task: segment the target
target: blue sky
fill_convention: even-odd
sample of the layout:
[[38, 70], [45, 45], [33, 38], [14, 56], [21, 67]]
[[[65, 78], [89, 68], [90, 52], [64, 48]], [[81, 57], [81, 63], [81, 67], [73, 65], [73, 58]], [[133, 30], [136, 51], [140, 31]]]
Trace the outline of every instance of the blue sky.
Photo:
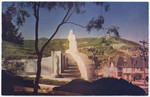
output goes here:
[[[139, 40], [143, 40], [144, 38], [148, 43], [148, 3], [146, 2], [108, 2], [110, 5], [110, 10], [107, 12], [101, 12], [101, 7], [99, 6], [97, 6], [90, 2], [88, 2], [85, 7], [86, 13], [81, 15], [73, 14], [73, 15], [70, 19], [70, 21], [86, 26], [89, 20], [93, 18], [93, 17], [97, 18], [99, 15], [103, 15], [105, 19], [104, 28], [109, 27], [114, 25], [120, 27], [119, 30], [121, 37], [126, 39], [138, 42]], [[55, 10], [52, 10], [49, 14], [45, 9], [41, 9], [40, 12], [40, 18], [39, 33], [39, 37], [45, 37], [49, 38], [55, 30], [57, 26], [62, 20], [66, 12], [66, 11], [63, 10], [59, 8]], [[90, 37], [101, 37], [106, 35], [106, 33], [102, 30], [96, 31], [98, 30], [92, 30], [90, 34], [88, 34], [88, 32], [84, 28], [70, 24], [64, 24], [59, 30], [55, 37], [53, 38], [67, 38], [68, 35], [70, 30], [73, 29], [75, 34], [77, 38]], [[33, 16], [33, 13], [31, 9], [28, 9], [31, 16], [30, 18], [27, 18], [26, 23], [21, 27], [19, 31], [22, 32], [25, 39], [34, 39], [35, 19]], [[4, 12], [4, 8], [5, 9], [7, 4], [5, 3], [4, 2], [2, 8]]]

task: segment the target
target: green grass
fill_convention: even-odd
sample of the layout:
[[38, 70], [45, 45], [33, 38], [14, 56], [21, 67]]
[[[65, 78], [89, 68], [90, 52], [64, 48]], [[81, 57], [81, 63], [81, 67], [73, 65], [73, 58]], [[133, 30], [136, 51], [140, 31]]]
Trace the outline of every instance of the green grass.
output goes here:
[[[17, 59], [24, 59], [29, 58], [27, 59], [37, 58], [37, 56], [35, 50], [35, 46], [34, 48], [35, 41], [33, 40], [24, 40], [24, 44], [23, 46], [19, 45], [4, 41], [2, 41], [2, 58]], [[62, 50], [60, 51], [65, 52], [69, 47], [68, 43], [69, 43], [67, 39], [55, 39], [53, 40], [48, 44], [43, 53], [43, 57], [46, 57], [51, 55], [51, 51], [57, 51]], [[44, 44], [47, 40], [46, 38], [42, 38], [40, 39], [39, 40], [39, 50], [41, 49]]]
[[137, 51], [141, 52], [141, 48], [142, 46], [135, 42], [120, 38], [116, 38], [111, 36], [108, 38], [109, 37], [95, 38], [82, 38], [78, 39], [78, 47], [79, 51], [80, 51], [87, 54], [89, 56], [93, 56], [94, 58], [93, 54], [97, 54], [95, 55], [98, 59], [98, 63], [99, 61], [98, 65], [101, 66], [103, 66], [108, 64], [108, 57], [112, 57], [115, 58], [119, 56], [122, 57], [129, 56], [131, 56], [126, 53], [121, 51], [124, 50], [130, 51], [134, 53]]
[[[67, 81], [60, 81], [51, 79], [41, 78], [40, 77], [39, 84], [53, 85], [59, 86], [64, 85], [69, 82]], [[34, 81], [36, 79], [33, 77], [25, 77], [22, 79], [26, 80], [30, 80]]]
[[[42, 78], [40, 78], [39, 83], [40, 84], [53, 85], [59, 86], [64, 85], [68, 83], [68, 81], [62, 81], [50, 79]], [[24, 85], [28, 84], [32, 84], [32, 81], [34, 84], [35, 78], [36, 77], [26, 77], [16, 76], [11, 77], [14, 78], [12, 79], [18, 83], [15, 84], [20, 83], [18, 84], [23, 83], [24, 83]], [[25, 83], [25, 82], [29, 82], [30, 83]]]
[[68, 81], [61, 81], [49, 79], [40, 79], [39, 83], [41, 84], [54, 85], [59, 86], [64, 85], [68, 83]]
[[32, 58], [36, 58], [36, 55], [33, 50], [29, 49], [25, 49], [24, 46], [22, 46], [8, 42], [4, 41], [2, 43], [2, 58], [17, 59], [21, 59]]
[[[129, 56], [125, 51], [129, 51], [132, 53], [136, 53], [141, 51], [142, 46], [135, 42], [128, 40], [120, 38], [117, 39], [117, 38], [110, 36], [112, 37], [91, 38], [81, 38], [77, 39], [78, 46], [78, 50], [81, 52], [85, 53], [89, 56], [93, 56], [93, 54], [96, 54], [97, 57], [100, 65], [106, 65], [109, 56], [110, 57], [114, 57], [114, 58], [118, 56], [124, 57], [125, 56]], [[4, 58], [8, 57], [11, 59], [20, 58], [18, 59], [29, 58], [37, 58], [34, 48], [35, 41], [33, 40], [24, 40], [24, 44], [22, 47], [19, 45], [14, 44], [4, 41], [2, 43], [2, 57]], [[67, 39], [53, 39], [47, 46], [44, 51], [43, 53], [43, 57], [46, 57], [51, 55], [51, 51], [59, 51], [65, 52], [69, 47], [69, 43]], [[40, 38], [39, 41], [39, 51], [41, 48], [48, 39], [46, 38]], [[123, 51], [124, 50], [124, 53]]]

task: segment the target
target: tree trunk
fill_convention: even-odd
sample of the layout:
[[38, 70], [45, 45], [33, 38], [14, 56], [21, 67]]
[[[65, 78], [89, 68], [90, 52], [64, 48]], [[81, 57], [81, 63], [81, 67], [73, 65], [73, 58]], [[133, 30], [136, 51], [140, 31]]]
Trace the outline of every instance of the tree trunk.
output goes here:
[[40, 86], [38, 86], [41, 73], [41, 66], [42, 54], [40, 54], [38, 55], [37, 66], [37, 70], [35, 82], [34, 87], [34, 94], [37, 94], [38, 92], [38, 87]]
[[34, 15], [36, 19], [35, 30], [35, 50], [38, 57], [37, 64], [37, 69], [35, 81], [34, 86], [34, 94], [37, 94], [38, 92], [38, 86], [41, 73], [41, 64], [42, 56], [42, 52], [39, 52], [38, 45], [38, 33], [39, 19], [39, 3], [35, 2], [34, 5]]

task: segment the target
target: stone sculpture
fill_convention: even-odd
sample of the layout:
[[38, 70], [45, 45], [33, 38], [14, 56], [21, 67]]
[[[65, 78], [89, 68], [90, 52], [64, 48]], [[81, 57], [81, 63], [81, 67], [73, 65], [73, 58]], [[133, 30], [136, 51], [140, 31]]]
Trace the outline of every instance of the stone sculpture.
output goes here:
[[73, 30], [70, 30], [70, 32], [68, 36], [69, 44], [69, 49], [65, 52], [77, 52], [77, 43], [76, 38], [74, 34]]

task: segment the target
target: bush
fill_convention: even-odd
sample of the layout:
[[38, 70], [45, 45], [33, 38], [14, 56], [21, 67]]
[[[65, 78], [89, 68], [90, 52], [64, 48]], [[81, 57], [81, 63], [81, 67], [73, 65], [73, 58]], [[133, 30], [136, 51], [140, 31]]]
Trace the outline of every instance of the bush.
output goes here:
[[19, 28], [15, 28], [17, 27], [12, 23], [12, 18], [8, 18], [10, 17], [10, 12], [6, 11], [8, 12], [2, 13], [2, 40], [7, 41], [14, 43], [23, 45], [23, 41], [24, 43], [23, 39], [24, 39], [22, 35], [23, 34], [18, 32], [19, 30]]
[[11, 75], [16, 75], [18, 73], [22, 70], [24, 70], [24, 63], [22, 62], [12, 60], [4, 59], [2, 63], [2, 69], [5, 70], [7, 70], [5, 71]]

